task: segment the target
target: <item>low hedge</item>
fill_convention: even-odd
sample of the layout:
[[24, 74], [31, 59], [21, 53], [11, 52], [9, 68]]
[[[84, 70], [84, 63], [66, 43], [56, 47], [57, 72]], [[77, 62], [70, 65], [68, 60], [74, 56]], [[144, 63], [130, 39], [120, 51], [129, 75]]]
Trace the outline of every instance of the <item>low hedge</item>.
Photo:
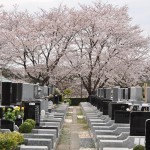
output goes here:
[[145, 150], [145, 147], [141, 145], [137, 145], [132, 149], [135, 150]]
[[19, 132], [22, 133], [31, 133], [31, 132], [33, 128], [32, 124], [28, 122], [25, 122], [19, 126]]
[[70, 103], [71, 106], [77, 106], [81, 103], [79, 102], [87, 102], [87, 98], [70, 98], [71, 102]]
[[31, 124], [33, 128], [35, 128], [36, 122], [32, 119], [26, 119], [25, 122], [27, 122]]
[[24, 142], [24, 138], [23, 135], [18, 132], [6, 132], [4, 133], [0, 133], [0, 150], [12, 150], [16, 149], [16, 147]]

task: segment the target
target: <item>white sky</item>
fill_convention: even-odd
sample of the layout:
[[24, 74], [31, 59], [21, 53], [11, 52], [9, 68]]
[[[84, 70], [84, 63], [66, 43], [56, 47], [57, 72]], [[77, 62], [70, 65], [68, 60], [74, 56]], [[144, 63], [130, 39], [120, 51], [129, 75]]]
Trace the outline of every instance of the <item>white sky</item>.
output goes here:
[[[132, 19], [133, 24], [136, 24], [140, 26], [143, 31], [144, 29], [144, 35], [150, 35], [150, 1], [148, 0], [100, 0], [104, 3], [110, 3], [116, 6], [120, 6], [127, 5], [129, 9], [129, 13], [130, 17], [132, 17], [133, 21]], [[19, 10], [23, 10], [27, 9], [30, 12], [35, 12], [39, 10], [41, 8], [47, 10], [50, 8], [55, 7], [56, 7], [61, 3], [70, 7], [73, 7], [78, 8], [78, 4], [86, 4], [90, 5], [95, 0], [0, 0], [0, 4], [4, 4], [3, 5], [6, 10], [11, 10], [15, 4], [19, 5]]]

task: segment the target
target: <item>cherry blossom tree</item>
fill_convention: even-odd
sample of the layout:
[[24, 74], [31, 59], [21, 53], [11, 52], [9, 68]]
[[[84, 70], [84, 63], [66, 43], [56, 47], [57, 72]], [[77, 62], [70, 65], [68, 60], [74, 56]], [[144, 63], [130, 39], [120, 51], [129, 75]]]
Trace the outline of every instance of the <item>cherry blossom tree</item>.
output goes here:
[[83, 85], [89, 95], [95, 93], [96, 88], [100, 87], [117, 85], [126, 86], [136, 85], [139, 80], [143, 80], [146, 75], [144, 74], [146, 61], [147, 60], [146, 56], [148, 52], [148, 45], [149, 39], [142, 36], [139, 26], [132, 25], [132, 20], [128, 15], [128, 10], [126, 6], [122, 7], [114, 7], [109, 4], [104, 4], [97, 2], [90, 6], [83, 5], [77, 10], [68, 8], [64, 6], [57, 8], [50, 9], [49, 11], [42, 10], [34, 14], [30, 14], [26, 11], [20, 12], [16, 9], [12, 12], [2, 12], [0, 18], [1, 21], [0, 26], [0, 32], [2, 36], [0, 40], [0, 44], [2, 45], [1, 52], [3, 52], [3, 58], [9, 58], [12, 67], [14, 67], [16, 63], [20, 70], [24, 67], [24, 71], [33, 83], [39, 83], [42, 85], [52, 83], [63, 89], [76, 87], [80, 88], [79, 84]]
[[[142, 59], [144, 55], [148, 53], [148, 39], [143, 37], [140, 32], [142, 32], [138, 26], [131, 25], [131, 20], [127, 13], [127, 7], [116, 8], [111, 5], [107, 5], [99, 3], [95, 3], [95, 6], [82, 6], [82, 8], [79, 15], [83, 16], [81, 24], [82, 27], [79, 33], [75, 36], [74, 41], [76, 51], [76, 55], [72, 55], [77, 57], [74, 59], [75, 63], [71, 59], [69, 60], [71, 65], [73, 64], [76, 65], [76, 70], [78, 75], [81, 79], [84, 86], [87, 90], [89, 95], [94, 94], [97, 87], [103, 87], [108, 81], [113, 79], [115, 82], [115, 76], [117, 76], [117, 80], [120, 80], [119, 74], [115, 71], [121, 67], [123, 67], [123, 72], [128, 69], [129, 65], [125, 63], [121, 66], [119, 66], [120, 61], [124, 58], [130, 62], [130, 70], [138, 66], [134, 64]], [[127, 81], [132, 83], [132, 80]], [[134, 56], [134, 59], [131, 57]], [[131, 74], [131, 73], [126, 76]]]
[[32, 15], [27, 12], [21, 12], [15, 11], [8, 13], [6, 11], [4, 21], [5, 26], [3, 28], [3, 33], [8, 46], [11, 51], [12, 61], [16, 64], [24, 67], [25, 71], [30, 79], [35, 83], [39, 82], [42, 85], [49, 84], [49, 80], [54, 69], [55, 69], [61, 58], [66, 52], [70, 44], [70, 43], [77, 31], [74, 29], [76, 25], [70, 27], [71, 14], [71, 10], [65, 7], [60, 7], [57, 9], [53, 9], [48, 12], [43, 10], [39, 13]]

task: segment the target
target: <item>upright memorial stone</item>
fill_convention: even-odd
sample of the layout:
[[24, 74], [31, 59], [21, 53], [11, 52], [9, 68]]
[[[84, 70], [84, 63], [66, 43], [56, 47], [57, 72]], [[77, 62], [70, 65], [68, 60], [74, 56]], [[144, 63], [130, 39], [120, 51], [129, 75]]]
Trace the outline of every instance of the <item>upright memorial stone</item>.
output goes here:
[[18, 84], [16, 83], [12, 83], [12, 99], [11, 104], [16, 104], [18, 101]]
[[140, 87], [136, 87], [136, 95], [135, 99], [138, 101], [141, 101], [142, 99], [142, 88]]
[[132, 100], [141, 101], [142, 99], [142, 88], [140, 87], [131, 87], [131, 98]]
[[135, 87], [131, 87], [130, 89], [131, 95], [130, 99], [135, 100], [136, 100], [136, 88]]
[[146, 120], [146, 131], [145, 134], [146, 132], [145, 139], [145, 144], [146, 150], [150, 150], [150, 119]]
[[128, 100], [128, 88], [125, 88], [125, 99]]
[[104, 115], [108, 115], [108, 106], [111, 101], [110, 99], [109, 101], [107, 100], [102, 102], [102, 106], [103, 110], [102, 108], [103, 114]]
[[106, 88], [106, 97], [104, 98], [108, 99], [111, 99], [111, 88]]
[[106, 88], [102, 89], [104, 90], [104, 98], [106, 98]]
[[128, 99], [127, 97], [128, 100], [131, 99], [131, 88], [128, 88]]
[[4, 106], [2, 107], [1, 105], [0, 107], [0, 119], [4, 118], [3, 117], [3, 111]]
[[125, 89], [123, 88], [119, 89], [121, 90], [120, 94], [121, 92], [121, 99], [125, 99]]
[[12, 83], [10, 82], [2, 82], [2, 105], [10, 106], [9, 105], [11, 104], [12, 94]]
[[147, 87], [146, 92], [147, 96], [146, 94], [147, 100], [146, 98], [147, 103], [150, 103], [150, 87]]
[[98, 90], [97, 88], [96, 90], [96, 96], [98, 96], [99, 95]]
[[100, 97], [103, 97], [104, 99], [104, 89], [102, 88], [100, 88]]
[[23, 83], [22, 88], [22, 100], [33, 100], [34, 96], [34, 85], [32, 84], [27, 83]]
[[44, 86], [44, 90], [43, 94], [44, 96], [48, 96], [48, 87], [46, 86]]
[[32, 119], [36, 121], [36, 125], [39, 126], [40, 122], [40, 110], [41, 112], [40, 107], [40, 101], [29, 101], [31, 102], [27, 101], [25, 101], [23, 102], [24, 108], [24, 120], [28, 119]]
[[22, 95], [23, 91], [22, 93], [23, 85], [23, 83], [18, 83], [17, 89], [18, 93], [18, 102], [21, 102], [22, 100]]
[[99, 92], [101, 92], [99, 87], [98, 89], [98, 97], [100, 97], [101, 93]]
[[[54, 95], [54, 104], [59, 104], [59, 96], [58, 95]], [[93, 102], [93, 101], [92, 100], [92, 102]]]
[[116, 110], [119, 110], [126, 111], [127, 108], [129, 108], [128, 104], [114, 103], [109, 103], [109, 107], [108, 105], [109, 111], [109, 118], [110, 116], [113, 121], [114, 119], [114, 115]]
[[145, 123], [147, 119], [150, 119], [150, 112], [131, 112], [130, 117], [130, 136], [145, 136]]
[[113, 101], [118, 101], [120, 97], [119, 91], [120, 93], [119, 89], [121, 88], [115, 87], [113, 89]]
[[128, 111], [116, 110], [114, 113], [114, 117], [115, 123], [122, 123], [129, 124], [129, 122], [130, 112]]
[[48, 95], [55, 93], [54, 92], [54, 86], [52, 85], [50, 86], [48, 86]]

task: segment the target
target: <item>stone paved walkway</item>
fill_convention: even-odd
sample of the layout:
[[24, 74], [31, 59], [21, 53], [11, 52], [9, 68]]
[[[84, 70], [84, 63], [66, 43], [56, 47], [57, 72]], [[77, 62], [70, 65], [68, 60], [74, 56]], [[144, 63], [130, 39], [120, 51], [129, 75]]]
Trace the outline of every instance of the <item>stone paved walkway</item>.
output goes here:
[[76, 106], [72, 107], [69, 107], [65, 121], [62, 131], [59, 143], [58, 142], [57, 150], [95, 150], [95, 146], [93, 140], [90, 135], [89, 133], [89, 129], [87, 124], [82, 114], [80, 106]]

